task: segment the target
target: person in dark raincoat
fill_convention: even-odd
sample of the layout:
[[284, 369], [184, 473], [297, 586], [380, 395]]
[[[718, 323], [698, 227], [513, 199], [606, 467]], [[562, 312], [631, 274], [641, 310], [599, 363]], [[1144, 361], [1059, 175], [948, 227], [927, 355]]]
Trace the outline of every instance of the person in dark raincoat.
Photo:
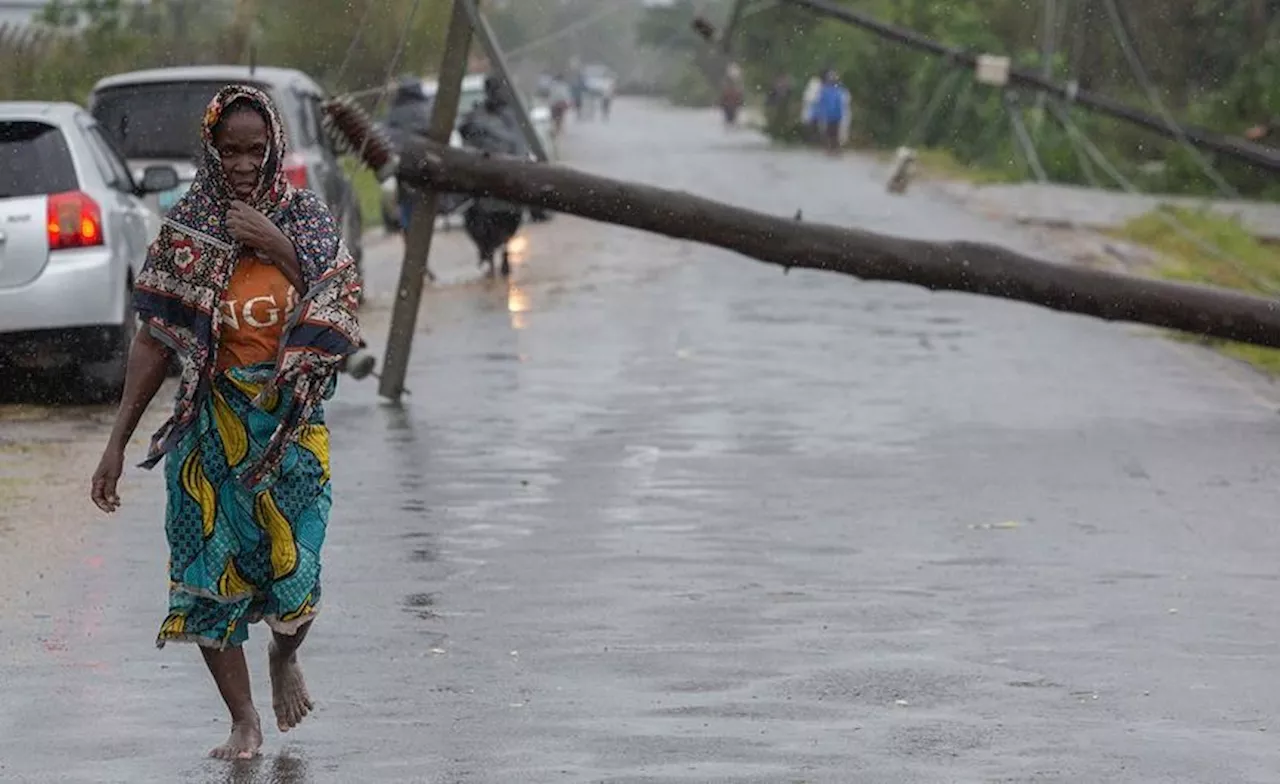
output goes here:
[[[458, 129], [466, 146], [488, 153], [528, 159], [530, 152], [529, 146], [513, 114], [506, 87], [497, 76], [489, 76], [485, 82], [485, 99], [474, 107], [463, 120]], [[487, 274], [492, 275], [495, 271], [495, 254], [501, 251], [501, 274], [505, 276], [511, 271], [505, 244], [518, 232], [522, 223], [524, 208], [520, 205], [488, 197], [475, 197], [464, 212], [464, 224], [467, 232], [477, 247], [480, 266], [487, 266]]]
[[[422, 80], [412, 76], [404, 76], [400, 80], [386, 119], [386, 128], [391, 141], [398, 151], [402, 151], [405, 140], [414, 136], [427, 138], [430, 126], [432, 103], [424, 92]], [[407, 231], [412, 210], [414, 192], [402, 181], [397, 183], [397, 194], [402, 230]]]

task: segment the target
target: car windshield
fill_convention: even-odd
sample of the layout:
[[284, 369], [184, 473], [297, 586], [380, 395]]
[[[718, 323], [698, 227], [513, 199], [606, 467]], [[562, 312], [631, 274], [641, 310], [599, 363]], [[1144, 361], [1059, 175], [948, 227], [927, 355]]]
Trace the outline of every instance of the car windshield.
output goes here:
[[483, 89], [470, 91], [463, 91], [460, 96], [459, 109], [459, 117], [484, 101], [485, 95]]
[[[483, 88], [477, 89], [463, 90], [460, 95], [457, 117], [459, 122], [474, 107], [484, 101], [485, 95]], [[434, 101], [436, 94], [436, 88], [434, 86], [425, 88], [424, 93], [429, 100]]]
[[27, 121], [0, 121], [0, 198], [8, 198], [41, 195], [74, 190], [78, 187], [77, 175], [65, 138], [58, 128], [43, 122]]
[[197, 149], [201, 119], [209, 101], [223, 83], [210, 81], [186, 81], [162, 83], [141, 83], [105, 89], [96, 93], [93, 98], [92, 113], [126, 158], [187, 159], [194, 157]]

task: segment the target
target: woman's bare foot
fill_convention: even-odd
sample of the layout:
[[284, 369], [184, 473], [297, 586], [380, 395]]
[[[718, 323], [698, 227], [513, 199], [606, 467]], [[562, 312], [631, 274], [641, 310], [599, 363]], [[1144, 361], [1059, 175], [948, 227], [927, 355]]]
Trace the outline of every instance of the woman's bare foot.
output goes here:
[[298, 725], [301, 721], [314, 707], [306, 688], [302, 673], [296, 659], [296, 652], [288, 657], [281, 655], [275, 641], [269, 645], [269, 671], [273, 695], [273, 706], [280, 732], [285, 732]]
[[246, 760], [254, 758], [259, 752], [263, 739], [258, 716], [255, 712], [250, 719], [238, 722], [233, 722], [229, 738], [226, 743], [211, 750], [208, 755], [213, 758], [225, 760]]

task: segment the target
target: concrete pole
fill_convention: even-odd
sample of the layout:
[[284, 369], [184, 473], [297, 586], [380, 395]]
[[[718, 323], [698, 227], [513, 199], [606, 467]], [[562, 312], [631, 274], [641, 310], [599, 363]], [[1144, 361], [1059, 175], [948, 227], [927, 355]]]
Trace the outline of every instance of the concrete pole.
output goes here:
[[481, 13], [475, 0], [455, 0], [465, 10], [472, 25], [472, 29], [485, 51], [492, 68], [496, 71], [504, 83], [511, 103], [515, 109], [516, 118], [530, 148], [539, 161], [547, 162], [549, 157], [534, 127], [527, 108], [516, 87], [516, 83], [505, 56], [487, 20]]
[[[383, 371], [380, 378], [379, 395], [398, 403], [404, 391], [404, 387], [438, 209], [439, 195], [433, 191], [425, 191], [420, 199], [415, 200], [405, 238], [405, 254], [393, 311]], [[438, 80], [438, 88], [432, 110], [429, 139], [447, 146], [457, 120], [462, 81], [467, 72], [469, 51], [472, 39], [471, 21], [461, 1], [454, 0]]]

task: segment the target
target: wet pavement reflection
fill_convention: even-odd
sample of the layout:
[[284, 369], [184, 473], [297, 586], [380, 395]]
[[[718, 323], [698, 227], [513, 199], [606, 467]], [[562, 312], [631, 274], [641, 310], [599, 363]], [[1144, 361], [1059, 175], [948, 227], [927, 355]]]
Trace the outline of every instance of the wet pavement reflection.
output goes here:
[[[1278, 424], [1267, 389], [1202, 354], [1138, 331], [1016, 305], [799, 271], [790, 274], [718, 251], [561, 216], [521, 231], [513, 280], [483, 279], [460, 231], [439, 236], [432, 263], [441, 281], [426, 292], [403, 406], [381, 402], [373, 382], [345, 383], [329, 407], [336, 502], [325, 551], [325, 608], [300, 656], [318, 711], [287, 737], [269, 730], [263, 759], [239, 766], [200, 759], [227, 731], [218, 699], [194, 650], [151, 647], [164, 602], [161, 477], [131, 470], [120, 515], [104, 521], [82, 499], [111, 412], [10, 405], [0, 415], [0, 780], [24, 782], [605, 782], [1270, 781], [1280, 761], [1266, 730], [1280, 696], [1268, 655], [1280, 623], [1272, 609], [1280, 542], [1272, 536]], [[622, 100], [609, 126], [573, 126], [565, 157], [586, 169], [687, 190], [773, 212], [917, 236], [983, 238], [1035, 250], [1035, 239], [968, 214], [924, 186], [890, 199], [875, 163], [771, 149], [750, 132], [726, 134], [715, 116]], [[370, 336], [383, 336], [401, 248], [393, 237], [369, 245]], [[263, 632], [255, 627], [248, 651], [260, 708], [269, 709]]]

